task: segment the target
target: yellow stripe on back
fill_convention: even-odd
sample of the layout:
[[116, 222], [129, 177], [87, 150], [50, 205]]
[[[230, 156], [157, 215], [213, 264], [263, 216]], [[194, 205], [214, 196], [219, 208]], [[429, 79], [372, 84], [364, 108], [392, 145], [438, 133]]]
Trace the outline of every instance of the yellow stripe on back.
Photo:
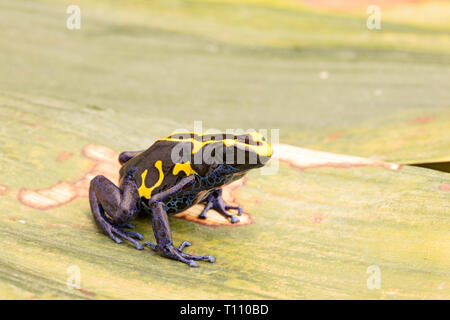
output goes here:
[[[181, 138], [170, 138], [159, 139], [159, 141], [187, 142], [193, 143], [192, 153], [194, 154], [201, 150], [205, 145], [213, 143], [217, 143], [222, 142], [226, 146], [240, 146], [247, 147], [259, 155], [265, 157], [270, 157], [273, 151], [271, 146], [263, 140], [263, 136], [258, 132], [253, 132], [249, 134], [255, 142], [259, 142], [261, 145], [252, 145], [241, 142], [236, 139], [212, 140], [203, 141], [199, 141], [192, 137], [187, 139]], [[203, 134], [192, 132], [186, 134], [194, 134], [199, 136], [203, 136]]]
[[193, 145], [192, 153], [194, 154], [201, 150], [202, 147], [208, 144], [213, 143], [221, 142], [221, 140], [211, 140], [202, 142], [194, 139], [195, 138], [185, 139], [165, 138], [163, 139], [159, 139], [159, 141], [165, 141], [184, 142], [191, 142]]

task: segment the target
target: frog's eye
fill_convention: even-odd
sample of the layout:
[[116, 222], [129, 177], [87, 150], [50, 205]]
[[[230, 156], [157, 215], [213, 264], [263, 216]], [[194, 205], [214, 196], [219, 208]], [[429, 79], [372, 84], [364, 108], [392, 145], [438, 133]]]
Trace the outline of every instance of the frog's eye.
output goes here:
[[[260, 143], [263, 144], [266, 140], [264, 136], [260, 133], [256, 131], [249, 133], [249, 136], [251, 136], [253, 141], [256, 143]], [[259, 145], [261, 144], [256, 144]]]
[[242, 142], [247, 145], [261, 146], [265, 144], [264, 142], [266, 141], [264, 137], [261, 134], [257, 133], [251, 133], [240, 137], [239, 141]]

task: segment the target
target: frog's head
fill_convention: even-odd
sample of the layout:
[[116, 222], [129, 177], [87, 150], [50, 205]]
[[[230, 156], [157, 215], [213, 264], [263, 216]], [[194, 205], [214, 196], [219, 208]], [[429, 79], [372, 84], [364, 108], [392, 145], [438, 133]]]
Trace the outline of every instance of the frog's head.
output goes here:
[[225, 137], [222, 142], [224, 147], [224, 163], [228, 164], [240, 171], [245, 171], [264, 166], [270, 159], [273, 152], [272, 148], [261, 133], [254, 131], [249, 133], [230, 137]]
[[184, 147], [190, 151], [188, 158], [193, 168], [198, 174], [204, 175], [223, 163], [232, 168], [233, 174], [244, 173], [251, 169], [264, 166], [272, 156], [272, 148], [263, 135], [258, 132], [254, 131], [249, 133], [239, 135], [225, 134], [202, 134], [193, 132], [173, 134], [167, 138], [162, 140], [166, 141], [177, 142], [176, 146], [172, 150], [177, 157], [181, 148]]

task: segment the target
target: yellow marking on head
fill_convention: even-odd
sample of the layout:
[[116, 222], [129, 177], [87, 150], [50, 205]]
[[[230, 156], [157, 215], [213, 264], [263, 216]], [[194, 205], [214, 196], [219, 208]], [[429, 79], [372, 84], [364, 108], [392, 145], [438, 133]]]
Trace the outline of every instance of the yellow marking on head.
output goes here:
[[180, 172], [181, 171], [185, 172], [186, 176], [188, 176], [192, 174], [197, 174], [197, 173], [192, 167], [190, 163], [191, 162], [188, 162], [184, 164], [180, 163], [175, 164], [173, 171], [173, 175], [178, 175]]
[[240, 142], [236, 139], [224, 139], [223, 142], [225, 146], [242, 146], [250, 149], [260, 156], [269, 157], [272, 155], [272, 147], [267, 143], [261, 140], [262, 144], [260, 145], [254, 145], [246, 144], [242, 142]]
[[215, 140], [203, 141], [205, 142], [198, 141], [193, 138], [185, 139], [166, 138], [164, 139], [159, 139], [159, 141], [165, 141], [184, 142], [191, 142], [193, 145], [192, 153], [194, 154], [201, 150], [202, 147], [208, 144], [213, 143], [221, 142], [221, 140]]
[[162, 162], [163, 161], [159, 160], [155, 163], [155, 166], [158, 170], [159, 174], [159, 178], [157, 182], [151, 187], [146, 187], [145, 182], [145, 181], [148, 171], [147, 169], [143, 172], [141, 176], [142, 180], [142, 184], [141, 185], [138, 189], [139, 194], [141, 197], [145, 197], [146, 199], [150, 199], [151, 197], [152, 191], [156, 188], [161, 185], [161, 184], [164, 179], [164, 174], [162, 170]]

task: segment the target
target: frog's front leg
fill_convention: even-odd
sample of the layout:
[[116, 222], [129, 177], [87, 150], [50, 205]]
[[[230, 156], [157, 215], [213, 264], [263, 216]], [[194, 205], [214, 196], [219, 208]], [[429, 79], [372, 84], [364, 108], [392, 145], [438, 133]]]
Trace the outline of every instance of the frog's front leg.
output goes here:
[[215, 262], [215, 258], [209, 255], [199, 256], [192, 255], [182, 252], [183, 248], [191, 245], [188, 241], [184, 241], [179, 247], [175, 247], [173, 244], [168, 218], [165, 208], [165, 204], [161, 201], [166, 197], [179, 191], [188, 183], [192, 181], [192, 176], [185, 178], [176, 185], [162, 193], [155, 196], [149, 202], [149, 207], [152, 220], [153, 231], [156, 241], [156, 245], [149, 242], [143, 243], [149, 246], [154, 250], [166, 257], [188, 264], [192, 267], [196, 267], [199, 265], [194, 261], [201, 260], [206, 260], [210, 262]]
[[202, 212], [199, 216], [199, 218], [205, 219], [207, 218], [206, 213], [211, 209], [215, 210], [226, 217], [226, 218], [230, 218], [231, 223], [236, 223], [240, 221], [239, 218], [234, 215], [228, 213], [227, 210], [233, 209], [238, 211], [237, 215], [242, 215], [242, 208], [239, 206], [230, 206], [223, 200], [222, 195], [222, 189], [218, 188], [219, 189], [214, 189], [204, 201], [201, 201], [206, 203], [205, 207]]
[[209, 255], [199, 256], [192, 255], [182, 252], [183, 248], [192, 245], [187, 241], [183, 241], [179, 247], [174, 247], [167, 214], [164, 208], [164, 204], [161, 202], [152, 202], [150, 205], [150, 211], [152, 219], [152, 224], [155, 238], [157, 243], [156, 245], [149, 242], [145, 242], [144, 245], [148, 245], [155, 251], [166, 257], [188, 264], [192, 267], [198, 267], [198, 264], [194, 261], [201, 260], [207, 260], [210, 262], [215, 262], [215, 258]]
[[89, 196], [91, 208], [94, 218], [97, 223], [108, 235], [112, 239], [118, 243], [122, 242], [121, 238], [130, 241], [139, 251], [144, 247], [132, 237], [134, 237], [140, 240], [144, 239], [141, 234], [124, 230], [120, 227], [132, 227], [128, 222], [135, 218], [140, 210], [140, 198], [136, 184], [132, 176], [132, 172], [128, 172], [124, 178], [119, 188], [105, 177], [100, 175], [95, 177], [91, 182], [89, 192]]

